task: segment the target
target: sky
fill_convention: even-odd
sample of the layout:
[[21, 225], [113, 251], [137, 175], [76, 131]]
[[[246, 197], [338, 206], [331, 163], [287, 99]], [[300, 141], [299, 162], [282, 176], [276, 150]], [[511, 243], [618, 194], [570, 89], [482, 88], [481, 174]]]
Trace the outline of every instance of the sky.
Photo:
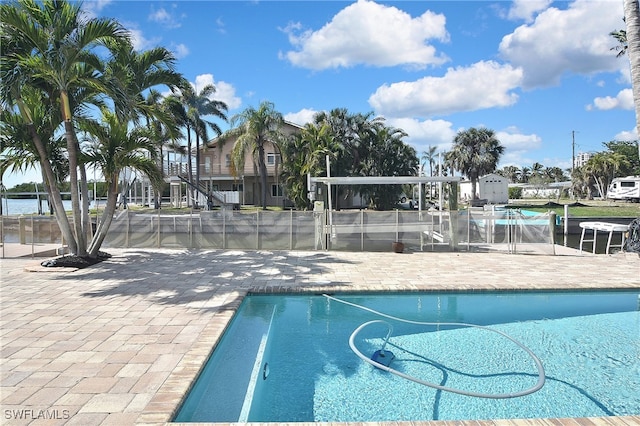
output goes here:
[[[547, 0], [397, 1], [280, 1], [272, 0], [246, 1], [133, 1], [95, 0], [82, 3], [88, 15], [115, 18], [131, 32], [135, 48], [141, 50], [163, 45], [177, 56], [177, 69], [200, 91], [207, 83], [216, 85], [215, 98], [228, 104], [230, 117], [265, 101], [271, 101], [286, 120], [301, 125], [311, 121], [315, 113], [336, 108], [383, 117], [387, 126], [404, 130], [409, 136], [403, 140], [415, 148], [419, 157], [431, 146], [442, 152], [449, 150], [457, 132], [473, 127], [491, 128], [505, 149], [499, 166], [531, 167], [533, 163], [570, 169], [572, 153], [604, 151], [603, 141], [637, 139], [628, 58], [611, 50], [617, 43], [608, 33], [624, 28], [622, 0], [583, 0], [552, 2]], [[41, 181], [38, 172], [21, 175], [4, 175], [3, 182], [7, 189], [20, 182]], [[219, 122], [224, 131], [229, 125]]]

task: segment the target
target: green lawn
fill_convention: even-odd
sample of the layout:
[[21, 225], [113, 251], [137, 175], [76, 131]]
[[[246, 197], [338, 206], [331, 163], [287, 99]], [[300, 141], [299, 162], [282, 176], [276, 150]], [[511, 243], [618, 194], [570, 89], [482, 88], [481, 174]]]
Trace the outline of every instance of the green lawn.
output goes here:
[[[587, 201], [561, 200], [556, 204], [556, 202], [545, 200], [512, 200], [508, 207], [519, 208], [540, 212], [555, 211], [557, 215], [564, 216], [564, 204], [569, 204], [569, 217], [640, 217], [640, 204], [636, 203], [591, 200]], [[548, 203], [554, 203], [550, 205], [544, 205]]]

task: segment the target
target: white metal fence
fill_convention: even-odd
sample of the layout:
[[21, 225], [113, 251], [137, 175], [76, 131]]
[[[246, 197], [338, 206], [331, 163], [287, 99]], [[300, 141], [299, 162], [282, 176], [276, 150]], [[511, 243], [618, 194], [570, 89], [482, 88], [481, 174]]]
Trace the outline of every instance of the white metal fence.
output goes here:
[[[548, 214], [529, 215], [519, 211], [503, 210], [468, 209], [454, 212], [397, 210], [384, 212], [361, 210], [324, 212], [302, 211], [238, 211], [229, 209], [192, 212], [185, 214], [140, 213], [127, 209], [116, 213], [102, 248], [179, 248], [214, 249], [390, 251], [392, 242], [403, 242], [406, 251], [503, 250], [509, 252], [537, 252], [554, 253], [554, 218]], [[2, 216], [1, 235], [3, 243], [32, 244], [64, 244], [56, 222], [52, 216]]]

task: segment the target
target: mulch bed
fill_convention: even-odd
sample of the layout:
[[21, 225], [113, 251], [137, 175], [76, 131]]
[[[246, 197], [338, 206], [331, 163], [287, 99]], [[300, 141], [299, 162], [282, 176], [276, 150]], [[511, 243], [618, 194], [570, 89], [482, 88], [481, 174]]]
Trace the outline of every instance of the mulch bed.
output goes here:
[[41, 266], [46, 267], [64, 267], [81, 269], [99, 263], [111, 257], [110, 253], [99, 251], [97, 257], [95, 258], [86, 257], [74, 255], [65, 255], [52, 259], [41, 262]]

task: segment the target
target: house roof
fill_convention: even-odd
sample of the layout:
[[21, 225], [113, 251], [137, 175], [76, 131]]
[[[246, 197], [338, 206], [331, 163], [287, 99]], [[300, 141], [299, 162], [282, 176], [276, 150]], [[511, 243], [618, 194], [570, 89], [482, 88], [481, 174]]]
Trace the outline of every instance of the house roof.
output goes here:
[[[303, 129], [303, 126], [284, 120], [284, 126], [290, 133], [297, 132]], [[219, 136], [215, 138], [202, 145], [201, 149], [211, 148], [216, 146], [220, 140], [222, 138]]]

